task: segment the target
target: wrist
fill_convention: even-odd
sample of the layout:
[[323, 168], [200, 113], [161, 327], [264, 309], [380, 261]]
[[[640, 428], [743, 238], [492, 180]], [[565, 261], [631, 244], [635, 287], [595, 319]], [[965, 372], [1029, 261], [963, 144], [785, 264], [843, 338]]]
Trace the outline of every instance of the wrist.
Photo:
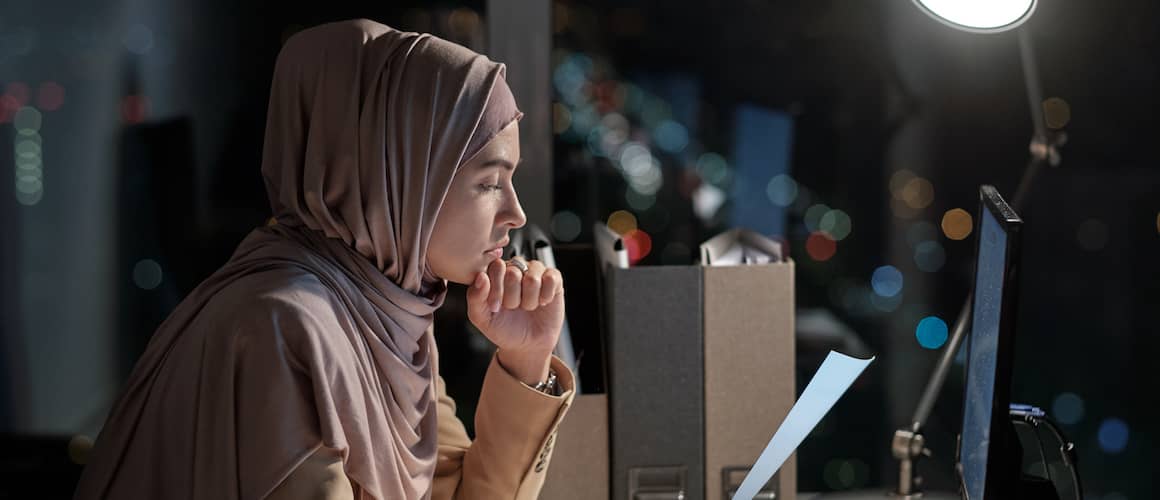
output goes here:
[[551, 352], [531, 352], [499, 349], [496, 354], [497, 360], [504, 369], [515, 378], [525, 384], [533, 387], [547, 379], [551, 362]]

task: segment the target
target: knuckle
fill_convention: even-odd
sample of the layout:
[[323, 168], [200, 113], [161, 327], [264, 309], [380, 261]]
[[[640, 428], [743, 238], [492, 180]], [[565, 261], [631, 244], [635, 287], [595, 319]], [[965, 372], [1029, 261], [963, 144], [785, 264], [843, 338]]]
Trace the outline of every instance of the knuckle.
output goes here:
[[514, 268], [509, 268], [505, 274], [504, 278], [509, 284], [513, 284], [517, 283], [520, 279], [520, 275], [518, 270]]

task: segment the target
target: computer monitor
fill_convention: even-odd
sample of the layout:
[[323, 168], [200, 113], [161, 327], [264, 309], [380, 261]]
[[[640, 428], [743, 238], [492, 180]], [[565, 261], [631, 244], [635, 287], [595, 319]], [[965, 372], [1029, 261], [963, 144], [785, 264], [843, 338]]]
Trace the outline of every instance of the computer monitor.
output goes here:
[[971, 323], [966, 347], [967, 352], [965, 395], [957, 465], [963, 497], [969, 500], [989, 500], [1004, 496], [1008, 475], [1012, 469], [1013, 454], [1008, 445], [1013, 439], [1009, 414], [1014, 342], [1014, 329], [1017, 289], [1018, 248], [1021, 220], [993, 187], [984, 185], [980, 189], [980, 207], [976, 229], [977, 240]]

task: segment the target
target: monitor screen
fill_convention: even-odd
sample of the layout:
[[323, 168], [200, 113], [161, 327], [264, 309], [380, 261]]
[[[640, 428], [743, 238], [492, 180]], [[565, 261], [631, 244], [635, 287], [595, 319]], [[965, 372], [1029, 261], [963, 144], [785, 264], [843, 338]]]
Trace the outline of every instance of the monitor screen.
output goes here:
[[991, 211], [984, 207], [980, 211], [978, 250], [972, 310], [972, 327], [968, 340], [966, 386], [959, 461], [961, 465], [964, 489], [968, 499], [982, 499], [985, 489], [996, 377], [1006, 264], [1008, 234]]

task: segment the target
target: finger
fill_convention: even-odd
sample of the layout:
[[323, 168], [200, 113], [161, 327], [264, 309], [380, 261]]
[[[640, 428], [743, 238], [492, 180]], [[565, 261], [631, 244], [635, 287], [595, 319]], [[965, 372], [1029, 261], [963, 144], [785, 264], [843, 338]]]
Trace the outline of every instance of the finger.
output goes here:
[[487, 273], [482, 271], [476, 273], [476, 276], [472, 283], [467, 290], [467, 300], [470, 308], [478, 308], [485, 311], [488, 307], [487, 300], [491, 285]]
[[498, 259], [491, 262], [488, 267], [488, 277], [491, 285], [488, 297], [489, 310], [494, 313], [499, 312], [504, 291], [504, 275], [507, 265], [501, 260]]
[[549, 269], [543, 274], [539, 300], [541, 306], [546, 305], [552, 302], [562, 290], [563, 280], [562, 275], [558, 269]]
[[522, 276], [522, 272], [514, 266], [506, 266], [506, 271], [503, 278], [504, 282], [503, 293], [503, 309], [515, 309], [519, 307], [521, 298], [520, 293]]
[[534, 311], [540, 304], [539, 297], [540, 299], [542, 277], [546, 269], [542, 262], [533, 260], [527, 263], [528, 269], [523, 275], [521, 287], [521, 307], [527, 311]]
[[474, 281], [467, 291], [467, 298], [469, 319], [474, 323], [486, 325], [488, 320], [490, 305], [487, 299], [491, 288], [491, 281], [486, 272], [479, 272]]

